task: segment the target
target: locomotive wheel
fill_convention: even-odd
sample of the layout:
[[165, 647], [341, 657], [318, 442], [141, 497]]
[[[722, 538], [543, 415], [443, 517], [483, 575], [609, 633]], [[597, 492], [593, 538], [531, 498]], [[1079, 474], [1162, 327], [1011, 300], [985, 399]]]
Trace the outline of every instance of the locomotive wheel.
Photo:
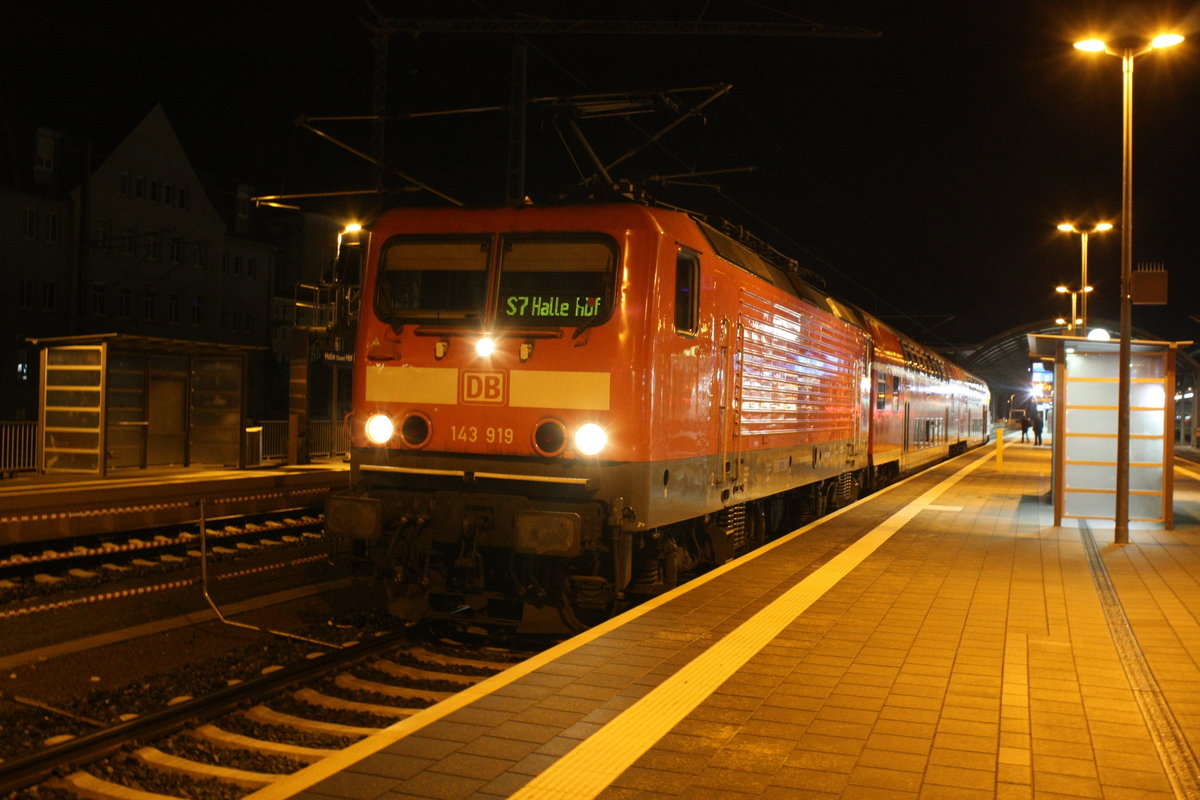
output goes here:
[[566, 579], [559, 610], [565, 624], [574, 632], [583, 631], [610, 618], [614, 613], [615, 599], [611, 583], [603, 578], [591, 576], [571, 576]]

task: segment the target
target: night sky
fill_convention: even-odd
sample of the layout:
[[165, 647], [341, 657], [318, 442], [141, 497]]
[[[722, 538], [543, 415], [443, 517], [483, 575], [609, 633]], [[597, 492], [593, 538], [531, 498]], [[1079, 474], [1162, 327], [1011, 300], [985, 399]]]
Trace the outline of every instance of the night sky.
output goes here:
[[[1169, 307], [1134, 307], [1134, 324], [1168, 340], [1200, 339], [1200, 244], [1200, 7], [1183, 3], [919, 2], [803, 2], [799, 0], [634, 0], [602, 3], [475, 0], [290, 3], [215, 1], [203, 4], [45, 4], [7, 13], [6, 27], [23, 33], [4, 53], [0, 115], [92, 135], [101, 147], [113, 145], [156, 103], [163, 104], [199, 171], [243, 178], [261, 193], [337, 191], [371, 186], [368, 167], [293, 123], [300, 116], [370, 113], [373, 66], [369, 23], [372, 18], [576, 18], [675, 21], [811, 22], [880, 32], [880, 38], [784, 38], [561, 35], [528, 37], [530, 96], [733, 84], [732, 92], [616, 171], [625, 178], [752, 166], [757, 170], [711, 176], [708, 187], [674, 186], [654, 191], [661, 201], [730, 218], [826, 278], [829, 292], [862, 305], [934, 345], [976, 343], [1018, 326], [1047, 324], [1070, 308], [1053, 286], [1079, 280], [1079, 239], [1054, 230], [1058, 222], [1119, 221], [1121, 189], [1121, 75], [1119, 58], [1077, 52], [1070, 43], [1092, 35], [1151, 34], [1167, 26], [1196, 40], [1139, 58], [1135, 69], [1134, 264], [1161, 263], [1171, 275]], [[388, 107], [395, 114], [507, 103], [515, 37], [497, 34], [393, 37], [389, 54]], [[441, 191], [474, 205], [503, 202], [508, 118], [492, 112], [390, 123], [387, 133], [389, 162]], [[528, 192], [535, 201], [553, 200], [580, 180], [551, 125], [530, 116]], [[1116, 319], [1120, 232], [1093, 237], [1089, 253], [1090, 317]], [[585, 120], [581, 125], [600, 155], [610, 161], [671, 119], [650, 114], [630, 122]], [[356, 146], [369, 149], [369, 122], [322, 124]], [[372, 201], [360, 198], [305, 206], [338, 214], [366, 213]], [[440, 204], [433, 194], [390, 194], [387, 204]]]

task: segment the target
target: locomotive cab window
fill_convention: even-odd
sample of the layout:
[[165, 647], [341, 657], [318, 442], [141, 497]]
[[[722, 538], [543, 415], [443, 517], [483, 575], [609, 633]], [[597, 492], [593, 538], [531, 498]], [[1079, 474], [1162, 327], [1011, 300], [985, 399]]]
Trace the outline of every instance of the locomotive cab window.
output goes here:
[[697, 333], [699, 314], [699, 261], [695, 254], [681, 250], [677, 256], [674, 299], [674, 326], [677, 333], [690, 335]]
[[590, 326], [604, 321], [611, 315], [617, 256], [616, 244], [607, 237], [586, 234], [574, 235], [535, 234], [504, 236], [501, 243], [498, 318], [503, 321], [532, 325], [563, 326]]
[[386, 322], [398, 322], [407, 319], [452, 319], [479, 318], [483, 316], [487, 293], [487, 271], [490, 260], [491, 236], [471, 236], [419, 237], [402, 236], [385, 243], [375, 300], [376, 313]]

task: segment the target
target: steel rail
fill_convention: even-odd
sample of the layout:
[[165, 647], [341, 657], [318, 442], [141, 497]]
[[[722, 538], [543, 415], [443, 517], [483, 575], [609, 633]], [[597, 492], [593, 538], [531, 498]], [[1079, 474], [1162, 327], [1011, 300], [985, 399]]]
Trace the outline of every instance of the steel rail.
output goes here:
[[164, 736], [198, 720], [212, 719], [248, 700], [275, 692], [292, 683], [309, 680], [394, 646], [411, 637], [412, 629], [408, 628], [379, 636], [371, 640], [288, 666], [278, 671], [231, 686], [224, 687], [206, 696], [172, 706], [11, 760], [0, 762], [0, 796], [23, 789], [43, 781], [65, 766], [80, 767], [111, 755], [130, 741]]

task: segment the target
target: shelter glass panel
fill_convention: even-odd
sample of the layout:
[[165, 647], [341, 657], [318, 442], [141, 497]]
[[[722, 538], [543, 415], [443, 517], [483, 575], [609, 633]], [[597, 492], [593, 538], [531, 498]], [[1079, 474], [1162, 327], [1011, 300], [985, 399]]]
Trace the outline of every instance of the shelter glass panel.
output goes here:
[[1066, 491], [1064, 499], [1064, 514], [1069, 517], [1111, 519], [1115, 518], [1115, 493], [1077, 492]]
[[1130, 462], [1140, 463], [1163, 464], [1163, 438], [1152, 438], [1148, 439], [1130, 438]]
[[1130, 403], [1133, 408], [1161, 409], [1165, 408], [1166, 403], [1165, 388], [1163, 384], [1159, 382], [1148, 383], [1134, 382], [1130, 388]]
[[1068, 380], [1067, 385], [1067, 401], [1070, 407], [1087, 406], [1116, 406], [1118, 395], [1118, 384], [1114, 381], [1095, 382], [1091, 381]]
[[1163, 520], [1162, 498], [1158, 495], [1146, 495], [1132, 494], [1129, 499], [1129, 513], [1130, 519], [1139, 520], [1159, 521]]
[[1116, 463], [1116, 447], [1117, 441], [1115, 437], [1072, 437], [1068, 445], [1070, 459], [1080, 461], [1094, 461]]
[[1115, 484], [1116, 470], [1115, 465], [1074, 464], [1068, 463], [1064, 482], [1067, 489], [1092, 489], [1104, 491], [1113, 491]]
[[1068, 379], [1089, 378], [1117, 378], [1118, 374], [1119, 359], [1115, 353], [1075, 353], [1066, 355], [1066, 362]]
[[1160, 410], [1130, 410], [1130, 434], [1136, 436], [1149, 436], [1162, 437], [1164, 433], [1164, 413]]
[[1066, 434], [1083, 433], [1100, 433], [1115, 434], [1117, 427], [1117, 408], [1108, 409], [1088, 409], [1066, 408]]

